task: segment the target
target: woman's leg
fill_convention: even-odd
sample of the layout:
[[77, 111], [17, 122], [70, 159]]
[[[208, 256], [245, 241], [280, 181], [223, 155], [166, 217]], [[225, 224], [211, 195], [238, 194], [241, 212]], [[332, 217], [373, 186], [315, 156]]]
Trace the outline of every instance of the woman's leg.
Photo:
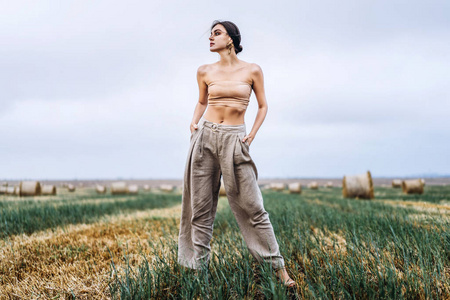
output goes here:
[[269, 215], [264, 208], [262, 195], [257, 182], [257, 169], [249, 153], [249, 147], [246, 143], [242, 142], [245, 132], [229, 135], [224, 147], [221, 158], [221, 165], [225, 187], [230, 206], [239, 226], [250, 253], [259, 261], [264, 261], [272, 264], [274, 269], [278, 269], [284, 266], [284, 260], [280, 253], [272, 225], [269, 219]]
[[209, 262], [210, 256], [210, 241], [212, 237], [213, 227], [217, 206], [220, 182], [220, 167], [216, 154], [215, 141], [211, 135], [210, 129], [199, 127], [200, 132], [194, 134], [191, 141], [191, 145], [186, 166], [184, 180], [184, 186], [182, 198], [182, 212], [178, 245], [178, 262], [182, 265], [190, 268], [197, 269]]

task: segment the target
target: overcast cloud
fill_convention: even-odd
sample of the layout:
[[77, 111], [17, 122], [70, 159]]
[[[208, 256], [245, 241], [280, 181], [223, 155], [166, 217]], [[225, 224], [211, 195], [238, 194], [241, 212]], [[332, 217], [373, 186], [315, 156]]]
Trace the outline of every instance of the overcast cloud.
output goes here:
[[[332, 177], [371, 171], [373, 176], [410, 176], [429, 173], [448, 174], [450, 169], [449, 151], [450, 147], [450, 3], [445, 1], [229, 1], [225, 2], [195, 1], [0, 1], [0, 130], [2, 137], [0, 179], [182, 178], [189, 144], [189, 125], [198, 96], [196, 72], [199, 65], [218, 61], [219, 55], [210, 52], [208, 40], [211, 22], [216, 19], [234, 21], [241, 30], [243, 50], [238, 56], [242, 60], [259, 64], [263, 70], [269, 112], [250, 149], [261, 177]], [[253, 92], [246, 117], [247, 131], [251, 129], [257, 110], [256, 99]]]

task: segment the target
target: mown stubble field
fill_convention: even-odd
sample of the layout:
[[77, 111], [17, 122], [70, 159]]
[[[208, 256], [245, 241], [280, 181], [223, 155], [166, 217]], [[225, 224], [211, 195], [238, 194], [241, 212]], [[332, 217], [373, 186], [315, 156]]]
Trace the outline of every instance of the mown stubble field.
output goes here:
[[185, 270], [176, 263], [178, 226], [181, 209], [181, 195], [156, 191], [124, 196], [99, 195], [91, 188], [78, 189], [73, 194], [59, 188], [57, 196], [24, 197], [0, 196], [0, 299], [145, 299], [150, 298], [203, 299], [237, 298], [241, 299], [266, 298], [397, 299], [405, 298], [424, 299], [450, 299], [450, 186], [426, 186], [423, 195], [403, 195], [400, 190], [387, 187], [376, 187], [374, 200], [343, 199], [340, 188], [304, 189], [300, 195], [269, 191], [263, 191], [265, 207], [268, 212], [289, 272], [299, 286], [297, 290], [286, 291], [276, 279], [268, 266], [257, 264], [248, 252], [225, 197], [220, 197], [211, 245], [213, 253], [209, 269], [197, 273]]

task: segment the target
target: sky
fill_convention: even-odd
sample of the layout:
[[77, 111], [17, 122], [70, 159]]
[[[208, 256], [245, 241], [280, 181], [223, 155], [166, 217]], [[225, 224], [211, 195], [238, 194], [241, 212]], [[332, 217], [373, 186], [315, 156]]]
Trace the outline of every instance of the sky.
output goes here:
[[[199, 95], [196, 73], [199, 66], [219, 61], [220, 55], [209, 51], [210, 26], [214, 20], [230, 20], [240, 28], [243, 50], [237, 58], [259, 65], [263, 71], [268, 113], [250, 148], [250, 153], [257, 166], [260, 178], [338, 177], [363, 173], [369, 169], [374, 177], [416, 176], [430, 174], [450, 174], [450, 1], [298, 1], [0, 1], [0, 157], [0, 179], [182, 179], [190, 140], [189, 127]], [[247, 132], [252, 128], [257, 112], [257, 100], [253, 91], [245, 118]]]

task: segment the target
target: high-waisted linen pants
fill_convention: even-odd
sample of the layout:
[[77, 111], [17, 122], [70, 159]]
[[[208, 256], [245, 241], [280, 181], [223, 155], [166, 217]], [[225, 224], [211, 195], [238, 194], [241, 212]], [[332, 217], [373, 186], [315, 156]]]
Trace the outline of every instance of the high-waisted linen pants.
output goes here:
[[249, 145], [242, 140], [246, 134], [245, 124], [237, 125], [223, 125], [214, 123], [202, 118], [198, 125], [198, 129], [192, 133], [189, 151], [185, 170], [182, 199], [182, 210], [178, 244], [178, 263], [188, 268], [197, 269], [209, 265], [210, 254], [211, 250], [210, 245], [220, 189], [220, 179], [222, 175], [229, 204], [250, 252], [257, 261], [271, 263], [274, 269], [278, 269], [284, 266], [284, 260], [280, 253], [269, 215], [264, 208], [262, 195], [257, 182], [257, 169], [249, 153]]

